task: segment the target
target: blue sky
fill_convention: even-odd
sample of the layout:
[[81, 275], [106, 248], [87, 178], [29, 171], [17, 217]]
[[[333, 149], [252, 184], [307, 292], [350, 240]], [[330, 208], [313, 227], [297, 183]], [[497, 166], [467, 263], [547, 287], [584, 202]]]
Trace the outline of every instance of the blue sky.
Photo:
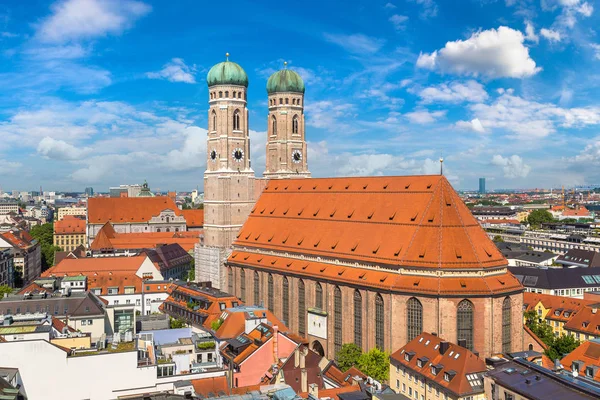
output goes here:
[[153, 189], [186, 190], [201, 187], [206, 158], [207, 92], [205, 73], [228, 52], [249, 74], [248, 106], [250, 113], [253, 167], [259, 177], [263, 172], [266, 120], [266, 81], [285, 61], [304, 78], [309, 168], [315, 177], [325, 176], [438, 173], [440, 153], [445, 157], [444, 172], [458, 189], [477, 188], [477, 178], [486, 176], [489, 188], [527, 188], [600, 183], [600, 30], [599, 4], [591, 0], [398, 0], [281, 2], [268, 0], [216, 2], [197, 1], [69, 0], [51, 2], [7, 0], [0, 4], [0, 186], [4, 189], [31, 190], [41, 185], [48, 190], [83, 190], [86, 185], [104, 192], [109, 186], [148, 180]]

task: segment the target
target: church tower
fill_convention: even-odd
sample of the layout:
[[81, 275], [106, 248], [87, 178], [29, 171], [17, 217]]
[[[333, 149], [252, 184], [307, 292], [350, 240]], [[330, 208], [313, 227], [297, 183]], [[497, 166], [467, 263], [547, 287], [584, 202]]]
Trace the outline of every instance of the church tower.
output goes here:
[[302, 78], [295, 72], [285, 68], [275, 73], [268, 79], [267, 86], [269, 111], [267, 124], [266, 167], [264, 177], [268, 179], [295, 178], [310, 177], [307, 162], [307, 145], [305, 139], [304, 108], [304, 97], [305, 87]]
[[236, 63], [229, 61], [227, 53], [227, 60], [212, 67], [209, 72], [207, 78], [209, 93], [207, 156], [207, 168], [204, 175], [205, 209], [204, 236], [204, 245], [223, 249], [230, 247], [240, 228], [246, 220], [255, 201], [254, 190], [255, 175], [250, 163], [250, 146], [248, 122], [247, 97], [248, 77], [244, 70]]

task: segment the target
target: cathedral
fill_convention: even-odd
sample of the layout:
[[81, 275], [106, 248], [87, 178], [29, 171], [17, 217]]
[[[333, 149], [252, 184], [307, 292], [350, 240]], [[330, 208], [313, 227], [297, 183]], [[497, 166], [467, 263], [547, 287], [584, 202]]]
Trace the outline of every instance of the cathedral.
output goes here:
[[213, 283], [249, 304], [264, 304], [290, 328], [306, 339], [312, 349], [333, 359], [343, 344], [353, 342], [365, 350], [376, 347], [388, 351], [396, 350], [425, 330], [485, 356], [523, 350], [523, 287], [507, 269], [507, 262], [443, 175], [330, 178], [310, 178], [307, 163], [304, 124], [304, 84], [298, 74], [286, 68], [273, 74], [266, 83], [269, 108], [266, 153], [266, 169], [262, 178], [256, 178], [251, 166], [246, 103], [247, 76], [239, 65], [226, 61], [214, 66], [208, 74], [209, 97], [208, 164], [205, 176], [205, 207], [204, 244], [197, 247], [196, 277]]

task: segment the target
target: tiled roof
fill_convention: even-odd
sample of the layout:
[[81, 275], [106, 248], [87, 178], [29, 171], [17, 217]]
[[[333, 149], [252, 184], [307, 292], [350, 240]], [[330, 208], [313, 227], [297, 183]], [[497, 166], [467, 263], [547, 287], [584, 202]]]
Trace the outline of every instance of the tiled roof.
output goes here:
[[86, 230], [86, 223], [85, 219], [74, 217], [76, 216], [67, 215], [61, 220], [54, 222], [54, 234], [85, 234]]
[[444, 176], [416, 176], [274, 180], [270, 181], [260, 197], [234, 243], [236, 246], [295, 253], [339, 259], [347, 259], [384, 265], [389, 268], [408, 267], [479, 269], [507, 266], [507, 262], [451, 186]]
[[202, 232], [197, 231], [179, 232], [159, 232], [137, 233], [116, 233], [110, 222], [107, 222], [98, 232], [94, 240], [90, 246], [90, 250], [127, 249], [135, 249], [154, 248], [162, 244], [178, 244], [186, 251], [192, 250], [196, 244], [200, 243], [200, 236]]
[[136, 272], [147, 257], [144, 253], [143, 255], [128, 257], [101, 257], [95, 258], [89, 257], [76, 259], [66, 258], [56, 265], [43, 272], [41, 276], [60, 276], [65, 274], [69, 275], [76, 274], [83, 274], [97, 272], [114, 272], [118, 271], [131, 272]]
[[539, 346], [545, 350], [546, 350], [548, 349], [548, 345], [541, 340], [527, 325], [524, 325], [524, 329], [527, 335], [531, 337]]
[[591, 215], [587, 209], [588, 208], [582, 207], [577, 207], [579, 208], [571, 209], [566, 209], [562, 212], [562, 216], [573, 216], [586, 217], [591, 216]]
[[323, 376], [328, 378], [333, 381], [341, 387], [346, 386], [351, 386], [353, 382], [352, 378], [357, 376], [365, 380], [367, 379], [367, 376], [355, 367], [353, 366], [344, 372], [334, 363], [336, 362], [331, 362], [323, 371]]
[[[483, 377], [477, 375], [486, 371], [486, 365], [484, 361], [467, 349], [452, 343], [445, 342], [438, 336], [423, 332], [390, 356], [393, 364], [409, 368], [428, 379], [449, 390], [459, 397], [474, 393], [483, 392]], [[456, 373], [448, 382], [445, 378], [445, 373]], [[432, 371], [432, 366], [441, 366], [435, 375]], [[449, 347], [442, 353], [443, 342]], [[405, 358], [406, 353], [412, 354], [407, 362]], [[420, 368], [418, 364], [420, 359], [422, 363]]]
[[218, 397], [231, 394], [229, 389], [226, 376], [219, 376], [215, 377], [191, 380], [192, 384], [196, 393], [203, 398]]
[[[300, 346], [294, 351], [305, 351], [305, 368], [307, 376], [307, 385], [316, 384], [319, 389], [324, 389], [324, 384], [320, 366], [319, 365], [322, 358], [320, 355], [304, 346]], [[300, 393], [302, 390], [302, 384], [301, 380], [302, 370], [300, 367], [295, 365], [295, 355], [291, 354], [283, 364], [280, 369], [285, 381], [296, 393]], [[277, 378], [276, 375], [271, 382], [274, 383]]]
[[191, 210], [182, 210], [183, 215], [185, 218], [187, 227], [199, 227], [203, 226], [204, 220], [204, 209], [193, 209]]
[[519, 220], [515, 219], [489, 219], [485, 220], [482, 220], [481, 223], [484, 224], [521, 224], [521, 222]]
[[75, 332], [76, 330], [59, 319], [55, 317], [52, 317], [52, 327], [57, 331], [62, 333], [63, 329], [66, 328], [71, 332]]
[[418, 276], [405, 274], [401, 274], [383, 269], [371, 269], [361, 268], [273, 255], [238, 251], [234, 250], [228, 260], [228, 264], [247, 266], [278, 272], [285, 271], [298, 276], [312, 277], [318, 276], [322, 279], [330, 279], [340, 282], [383, 289], [424, 293], [434, 295], [449, 294], [482, 295], [504, 293], [523, 289], [516, 278], [510, 273], [506, 272], [495, 275], [476, 277], [462, 277]]
[[[226, 310], [227, 316], [219, 328], [214, 334], [218, 339], [224, 339], [235, 338], [244, 332], [247, 318], [249, 318], [247, 308], [249, 307], [234, 307]], [[264, 318], [269, 322], [271, 326], [277, 326], [279, 331], [285, 332], [289, 329], [268, 309], [259, 307], [251, 307], [253, 315], [257, 318]], [[205, 325], [208, 329], [212, 321], [210, 318], [206, 321]]]
[[148, 222], [153, 216], [157, 216], [164, 210], [169, 209], [175, 212], [178, 216], [183, 215], [171, 197], [161, 196], [156, 197], [126, 197], [122, 198], [98, 197], [88, 199], [88, 223], [95, 224], [103, 224], [109, 221], [117, 223]]
[[525, 307], [525, 311], [533, 310], [537, 304], [541, 302], [544, 307], [549, 310], [545, 317], [547, 319], [565, 322], [569, 321], [581, 309], [586, 305], [593, 304], [594, 301], [567, 297], [533, 293], [529, 292], [524, 292], [523, 297], [523, 303]]
[[[562, 366], [569, 370], [572, 370], [573, 362], [578, 361], [580, 362], [579, 369], [579, 375], [586, 375], [600, 382], [600, 341], [596, 340], [591, 340], [582, 343], [574, 350], [562, 359], [561, 362]], [[586, 370], [588, 366], [593, 368], [587, 371], [591, 376], [586, 374]]]
[[581, 307], [564, 325], [564, 329], [571, 331], [580, 332], [580, 333], [592, 335], [597, 337], [600, 336], [600, 304], [592, 304]]
[[[339, 400], [338, 394], [360, 391], [361, 389], [359, 385], [349, 386], [337, 388], [319, 390], [318, 394], [320, 398], [330, 398], [334, 400]], [[302, 392], [297, 394], [304, 399], [308, 398], [308, 392]]]
[[26, 249], [33, 245], [34, 240], [27, 232], [18, 230], [11, 230], [11, 231], [0, 233], [0, 237], [1, 237], [14, 246], [20, 249]]

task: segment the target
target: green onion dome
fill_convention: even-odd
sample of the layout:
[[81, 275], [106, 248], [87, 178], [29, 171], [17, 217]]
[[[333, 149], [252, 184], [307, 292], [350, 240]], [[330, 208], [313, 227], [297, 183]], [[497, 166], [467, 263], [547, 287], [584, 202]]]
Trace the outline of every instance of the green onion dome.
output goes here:
[[305, 86], [303, 81], [299, 74], [291, 70], [287, 69], [283, 69], [271, 75], [268, 80], [267, 85], [267, 90], [268, 94], [276, 93], [281, 92], [288, 92], [305, 93]]
[[213, 66], [208, 73], [207, 78], [207, 83], [209, 87], [216, 85], [236, 85], [248, 87], [248, 76], [242, 67], [236, 63], [227, 60]]

